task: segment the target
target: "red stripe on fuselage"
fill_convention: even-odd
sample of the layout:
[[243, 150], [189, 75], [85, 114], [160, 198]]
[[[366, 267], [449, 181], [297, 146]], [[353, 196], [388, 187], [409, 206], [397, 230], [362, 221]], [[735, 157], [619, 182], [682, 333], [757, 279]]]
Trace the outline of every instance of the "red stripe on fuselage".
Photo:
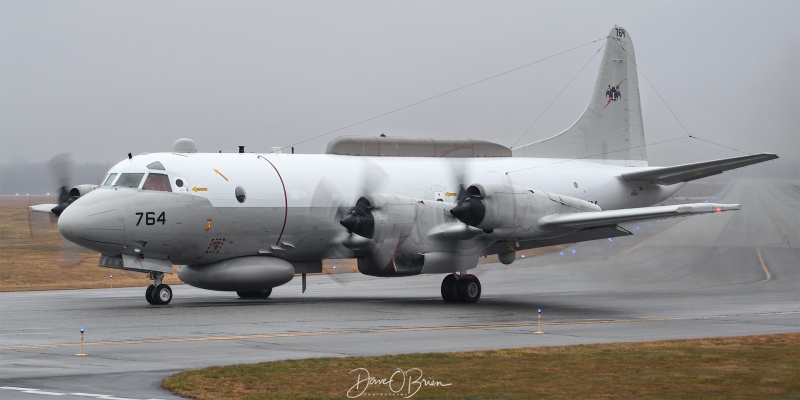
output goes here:
[[280, 233], [278, 238], [276, 242], [276, 246], [280, 245], [280, 242], [286, 226], [288, 218], [288, 197], [284, 181], [280, 173], [273, 163], [265, 157], [262, 156], [261, 158], [268, 162], [271, 165], [278, 176], [281, 183], [284, 195], [285, 205], [285, 211], [283, 225]]

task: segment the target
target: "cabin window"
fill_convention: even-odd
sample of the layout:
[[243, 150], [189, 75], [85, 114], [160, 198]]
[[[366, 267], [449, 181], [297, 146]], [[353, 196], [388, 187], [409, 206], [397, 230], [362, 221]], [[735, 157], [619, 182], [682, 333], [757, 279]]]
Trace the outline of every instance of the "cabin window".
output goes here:
[[111, 185], [118, 174], [116, 173], [110, 173], [103, 183], [102, 186], [111, 186]]
[[119, 178], [114, 185], [120, 187], [129, 187], [138, 188], [145, 174], [143, 173], [122, 173]]
[[172, 191], [170, 181], [167, 175], [164, 174], [150, 173], [144, 183], [142, 190], [149, 190], [170, 192]]

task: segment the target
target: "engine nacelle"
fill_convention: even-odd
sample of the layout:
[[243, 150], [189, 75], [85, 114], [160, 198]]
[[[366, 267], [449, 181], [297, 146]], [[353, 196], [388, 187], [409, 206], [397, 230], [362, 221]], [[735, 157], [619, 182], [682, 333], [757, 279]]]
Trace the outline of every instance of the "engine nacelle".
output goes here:
[[76, 185], [68, 190], [69, 196], [78, 197], [82, 196], [96, 189], [100, 185], [84, 184]]
[[[384, 277], [413, 275], [423, 273], [450, 273], [474, 268], [483, 250], [496, 241], [491, 238], [475, 238], [483, 233], [479, 229], [468, 227], [455, 221], [449, 211], [453, 206], [449, 203], [419, 199], [396, 195], [380, 195], [363, 196], [354, 208], [342, 223], [352, 233], [350, 238], [341, 242], [358, 251], [358, 267], [360, 272], [367, 275]], [[351, 238], [359, 236], [370, 238], [367, 246]]]
[[544, 215], [599, 211], [600, 207], [592, 203], [579, 199], [537, 190], [530, 190], [514, 185], [498, 183], [475, 184], [468, 187], [466, 191], [467, 197], [461, 200], [450, 212], [457, 218], [467, 224], [483, 230], [496, 238], [522, 240], [553, 236], [553, 232], [537, 228], [536, 223]]
[[[412, 243], [405, 244], [416, 221], [416, 208], [418, 201], [412, 198], [398, 195], [375, 194], [362, 197], [352, 213], [358, 214], [350, 224], [342, 223], [352, 232], [370, 239], [370, 256], [359, 258], [358, 264], [360, 272], [374, 276], [391, 276], [413, 274], [418, 272], [405, 270], [395, 263], [395, 259], [403, 257], [402, 247], [408, 247]], [[412, 250], [405, 252], [413, 258], [420, 258], [418, 254]]]
[[183, 265], [178, 268], [178, 275], [180, 280], [189, 285], [204, 289], [223, 291], [253, 291], [276, 287], [287, 283], [294, 277], [295, 271], [294, 266], [287, 261], [278, 258], [266, 256], [249, 256], [226, 260], [214, 263], [198, 265]]

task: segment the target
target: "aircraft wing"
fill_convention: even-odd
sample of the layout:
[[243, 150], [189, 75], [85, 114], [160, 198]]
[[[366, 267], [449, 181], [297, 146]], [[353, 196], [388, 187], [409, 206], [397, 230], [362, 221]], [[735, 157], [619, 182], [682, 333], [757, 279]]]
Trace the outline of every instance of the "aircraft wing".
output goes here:
[[542, 217], [538, 222], [537, 226], [547, 229], [559, 229], [563, 228], [574, 229], [582, 229], [614, 225], [623, 223], [665, 218], [688, 216], [709, 213], [720, 212], [740, 209], [740, 204], [735, 204], [694, 203], [688, 204], [665, 206], [636, 208], [564, 214], [553, 214]]
[[738, 168], [778, 158], [777, 154], [765, 153], [749, 155], [710, 161], [667, 167], [651, 169], [635, 172], [624, 173], [620, 176], [626, 181], [642, 181], [665, 185], [670, 185], [682, 182], [686, 182], [722, 173], [727, 170]]
[[45, 213], [51, 213], [52, 209], [59, 205], [57, 204], [37, 204], [39, 205], [35, 205], [29, 206], [29, 210], [32, 212]]

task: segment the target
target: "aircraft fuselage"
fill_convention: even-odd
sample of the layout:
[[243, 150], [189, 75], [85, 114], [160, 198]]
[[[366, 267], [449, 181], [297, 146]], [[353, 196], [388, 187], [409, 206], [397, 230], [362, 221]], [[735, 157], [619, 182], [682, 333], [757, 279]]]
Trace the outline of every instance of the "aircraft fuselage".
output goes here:
[[[291, 261], [344, 257], [330, 252], [331, 244], [345, 230], [339, 223], [342, 207], [351, 208], [360, 196], [369, 193], [393, 193], [416, 199], [454, 203], [461, 184], [500, 182], [569, 196], [595, 203], [605, 210], [648, 206], [662, 201], [678, 190], [681, 185], [666, 186], [626, 182], [618, 177], [621, 173], [647, 168], [618, 166], [588, 161], [505, 157], [489, 158], [368, 157], [329, 155], [230, 153], [153, 153], [135, 156], [112, 167], [104, 185], [75, 201], [60, 219], [61, 233], [83, 246], [105, 254], [144, 254], [151, 258], [167, 259], [176, 264], [200, 264], [249, 255], [271, 255]], [[167, 175], [169, 187], [144, 189], [149, 174]], [[142, 174], [134, 187], [120, 186], [122, 174]], [[165, 169], [147, 168], [157, 162]]]

